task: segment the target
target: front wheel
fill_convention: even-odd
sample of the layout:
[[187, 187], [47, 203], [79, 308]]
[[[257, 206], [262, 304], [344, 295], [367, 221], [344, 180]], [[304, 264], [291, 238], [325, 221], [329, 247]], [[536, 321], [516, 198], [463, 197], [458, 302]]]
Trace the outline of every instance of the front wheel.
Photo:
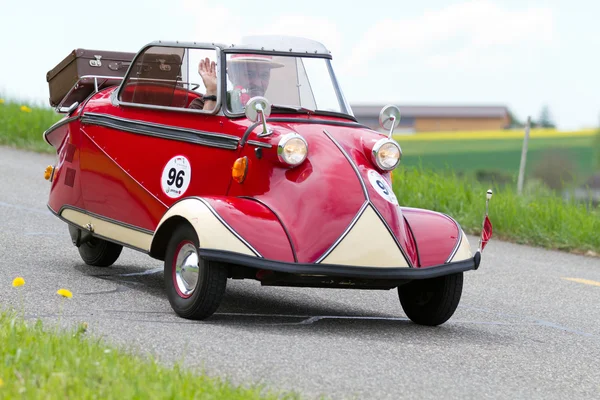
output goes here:
[[165, 257], [164, 269], [165, 287], [169, 301], [174, 311], [180, 316], [187, 319], [200, 320], [211, 316], [218, 308], [224, 295], [227, 278], [227, 270], [222, 265], [200, 259], [198, 255], [199, 242], [195, 230], [189, 225], [180, 225], [174, 232], [168, 244]]
[[463, 272], [459, 273], [430, 279], [419, 280], [415, 280], [409, 283], [398, 287], [399, 298], [403, 309], [407, 316], [414, 322], [418, 324], [430, 326], [436, 326], [444, 323], [453, 315], [459, 303], [462, 294], [463, 278]]

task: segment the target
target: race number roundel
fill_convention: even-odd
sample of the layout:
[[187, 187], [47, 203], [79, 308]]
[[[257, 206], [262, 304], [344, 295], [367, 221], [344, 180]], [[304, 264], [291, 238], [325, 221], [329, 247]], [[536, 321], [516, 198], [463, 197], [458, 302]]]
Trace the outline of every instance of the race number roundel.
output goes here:
[[161, 186], [164, 193], [171, 198], [177, 198], [183, 195], [189, 186], [191, 178], [191, 166], [188, 159], [184, 156], [176, 156], [167, 162], [163, 170], [161, 180]]
[[389, 202], [395, 205], [399, 205], [397, 199], [392, 189], [385, 179], [378, 173], [374, 170], [369, 170], [368, 175], [369, 180], [374, 189], [376, 190], [379, 195]]

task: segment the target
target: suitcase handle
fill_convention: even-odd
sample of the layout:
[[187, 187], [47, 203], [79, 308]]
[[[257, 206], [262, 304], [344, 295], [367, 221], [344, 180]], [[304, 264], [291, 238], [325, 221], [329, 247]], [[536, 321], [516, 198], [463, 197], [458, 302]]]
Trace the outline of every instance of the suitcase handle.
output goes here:
[[108, 64], [109, 69], [110, 69], [114, 71], [118, 71], [123, 69], [127, 69], [131, 64], [130, 62], [112, 62]]

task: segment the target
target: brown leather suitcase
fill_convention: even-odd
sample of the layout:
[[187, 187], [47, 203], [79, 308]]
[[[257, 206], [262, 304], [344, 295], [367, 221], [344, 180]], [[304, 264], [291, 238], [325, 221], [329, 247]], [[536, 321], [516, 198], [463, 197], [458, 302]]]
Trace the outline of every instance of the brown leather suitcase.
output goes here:
[[[127, 71], [136, 53], [83, 49], [75, 49], [57, 65], [47, 73], [46, 78], [49, 85], [49, 102], [54, 107], [58, 106], [63, 99], [82, 76], [91, 75], [113, 77], [123, 77]], [[69, 106], [76, 101], [82, 102], [95, 88], [94, 79], [85, 79], [69, 96], [68, 103], [62, 106]], [[101, 88], [121, 83], [121, 79], [103, 79], [97, 81]]]

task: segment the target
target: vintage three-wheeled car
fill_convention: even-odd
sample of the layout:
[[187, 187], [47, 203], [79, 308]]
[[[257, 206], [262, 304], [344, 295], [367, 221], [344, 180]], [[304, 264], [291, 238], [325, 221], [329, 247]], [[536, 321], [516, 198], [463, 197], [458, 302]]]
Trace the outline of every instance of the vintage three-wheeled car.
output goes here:
[[331, 63], [332, 55], [322, 44], [302, 38], [265, 36], [248, 38], [235, 45], [210, 43], [154, 41], [135, 54], [77, 49], [47, 73], [51, 104], [66, 116], [43, 133], [46, 142], [57, 150], [57, 162], [46, 169], [44, 177], [52, 183], [47, 207], [68, 225], [72, 240], [85, 264], [102, 267], [114, 264], [125, 245], [164, 262], [165, 291], [174, 311], [183, 318], [204, 319], [215, 313], [225, 292], [227, 279], [256, 279], [263, 285], [376, 289], [397, 289], [403, 310], [412, 321], [426, 325], [440, 325], [451, 317], [460, 301], [464, 271], [478, 269], [482, 252], [491, 235], [486, 196], [485, 213], [482, 199], [482, 235], [476, 249], [472, 249], [458, 222], [446, 214], [399, 205], [392, 187], [391, 173], [400, 164], [402, 149], [392, 136], [400, 118], [398, 107], [384, 106], [379, 117], [381, 129], [373, 129], [358, 123], [338, 84]]

